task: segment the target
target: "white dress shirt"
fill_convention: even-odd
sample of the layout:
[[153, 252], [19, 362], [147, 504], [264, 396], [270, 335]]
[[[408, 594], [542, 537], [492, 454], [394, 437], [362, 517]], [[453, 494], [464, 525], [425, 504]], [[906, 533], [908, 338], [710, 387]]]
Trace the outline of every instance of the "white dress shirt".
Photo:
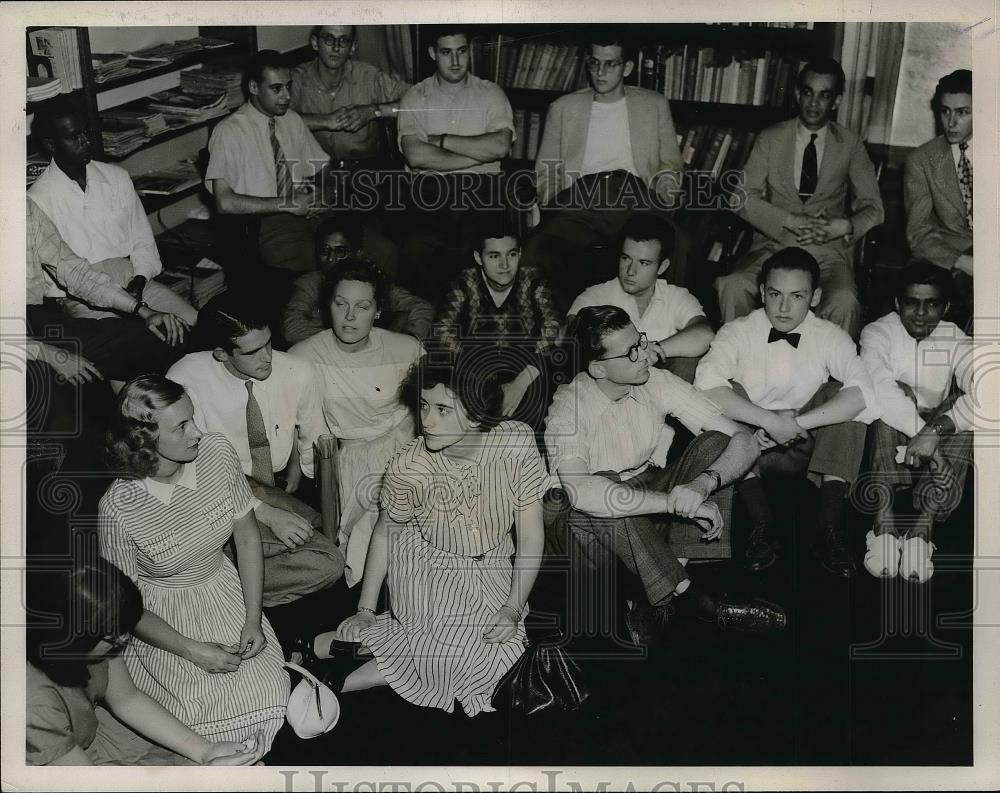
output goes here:
[[118, 166], [92, 160], [86, 167], [86, 190], [81, 190], [79, 184], [63, 173], [53, 160], [27, 193], [54, 223], [63, 239], [77, 255], [93, 263], [114, 258], [130, 258], [135, 274], [151, 279], [161, 272], [162, 266], [150, 225], [128, 173]]
[[[215, 127], [209, 142], [210, 157], [205, 176], [205, 184], [210, 193], [214, 191], [213, 179], [223, 178], [235, 193], [262, 198], [277, 198], [277, 180], [275, 160], [270, 137], [269, 118], [247, 102]], [[320, 171], [330, 158], [295, 111], [290, 109], [283, 115], [275, 117], [275, 134], [295, 183], [303, 182]]]
[[[800, 121], [796, 126], [794, 170], [794, 183], [798, 187], [800, 183], [804, 151], [810, 140], [813, 131], [807, 129]], [[825, 143], [828, 131], [828, 125], [824, 125], [820, 130], [814, 131], [817, 135], [815, 143], [817, 158], [817, 179], [821, 169], [823, 156], [825, 149]]]
[[[269, 441], [273, 469], [276, 473], [287, 466], [292, 450], [293, 442], [297, 442], [302, 470], [307, 477], [313, 478], [313, 443], [319, 435], [326, 432], [318, 387], [312, 366], [285, 353], [274, 351], [272, 361], [272, 373], [266, 380], [254, 380], [253, 394], [260, 407]], [[231, 374], [220, 361], [215, 360], [211, 351], [188, 354], [167, 371], [167, 377], [185, 386], [193, 402], [195, 423], [205, 432], [217, 432], [225, 435], [236, 450], [244, 473], [249, 476], [254, 468], [249, 447], [246, 414], [248, 395], [246, 381]]]
[[624, 291], [617, 277], [606, 282], [586, 288], [574, 301], [568, 312], [569, 317], [576, 314], [585, 306], [615, 305], [627, 312], [638, 331], [646, 333], [650, 340], [658, 341], [669, 338], [685, 327], [692, 319], [706, 316], [698, 300], [687, 289], [669, 284], [663, 279], [656, 280], [652, 299], [644, 312], [640, 314], [636, 298]]
[[791, 332], [801, 334], [797, 349], [784, 340], [771, 343], [767, 341], [772, 325], [762, 307], [746, 316], [725, 324], [717, 333], [709, 350], [699, 364], [693, 384], [699, 389], [708, 390], [722, 386], [729, 387], [731, 380], [741, 383], [752, 403], [767, 410], [800, 409], [809, 401], [820, 387], [832, 377], [841, 382], [844, 388], [855, 386], [861, 389], [866, 408], [852, 420], [870, 423], [878, 414], [871, 411], [876, 402], [870, 377], [849, 335], [840, 327], [809, 312], [801, 324]]
[[612, 470], [626, 480], [640, 474], [651, 464], [663, 467], [674, 435], [674, 429], [663, 422], [667, 415], [674, 416], [694, 434], [698, 434], [707, 423], [721, 414], [718, 406], [683, 380], [665, 370], [650, 369], [650, 378], [644, 385], [631, 387], [625, 396], [616, 400], [609, 399], [587, 372], [581, 372], [573, 380], [557, 389], [547, 414], [545, 438], [551, 472], [554, 476], [563, 462], [571, 458], [583, 460], [590, 474]]
[[[873, 381], [878, 407], [878, 418], [909, 437], [914, 436], [925, 424], [917, 411], [935, 408], [948, 397], [953, 377], [958, 377], [959, 386], [966, 394], [970, 389], [972, 340], [953, 323], [942, 321], [927, 338], [918, 341], [908, 334], [898, 314], [894, 311], [865, 327], [860, 335], [861, 357]], [[917, 400], [916, 404], [897, 386], [899, 381], [912, 389]]]

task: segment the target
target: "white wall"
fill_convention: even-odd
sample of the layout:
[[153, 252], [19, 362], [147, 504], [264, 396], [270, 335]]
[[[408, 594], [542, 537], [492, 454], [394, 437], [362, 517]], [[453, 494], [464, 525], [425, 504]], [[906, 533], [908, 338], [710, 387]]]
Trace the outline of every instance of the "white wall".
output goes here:
[[930, 105], [938, 79], [959, 68], [972, 68], [972, 37], [962, 31], [962, 26], [948, 23], [907, 23], [904, 49], [894, 109], [890, 143], [894, 146], [920, 146], [935, 135], [935, 122]]
[[287, 52], [309, 44], [308, 37], [311, 26], [257, 26], [258, 49], [272, 49], [281, 52]]
[[150, 46], [198, 36], [198, 28], [187, 26], [141, 26], [137, 27], [89, 27], [91, 51], [104, 53], [118, 51], [133, 52]]

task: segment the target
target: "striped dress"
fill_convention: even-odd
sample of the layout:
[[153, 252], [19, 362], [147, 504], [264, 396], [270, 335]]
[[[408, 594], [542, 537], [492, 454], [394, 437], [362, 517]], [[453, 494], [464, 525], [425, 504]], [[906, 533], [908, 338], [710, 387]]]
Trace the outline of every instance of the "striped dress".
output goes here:
[[375, 626], [362, 633], [362, 641], [370, 648], [385, 679], [400, 696], [415, 704], [452, 712], [457, 699], [468, 716], [493, 710], [490, 701], [496, 683], [523, 654], [525, 635], [523, 619], [519, 622], [515, 636], [503, 644], [484, 643], [482, 632], [511, 593], [514, 513], [541, 499], [545, 479], [543, 466], [531, 429], [521, 422], [503, 422], [485, 436], [478, 461], [463, 462], [427, 450], [422, 437], [415, 438], [388, 465], [381, 493], [381, 505], [390, 522], [388, 580], [391, 611], [378, 616]]
[[[246, 615], [241, 584], [236, 569], [221, 551], [233, 532], [233, 520], [249, 512], [254, 502], [234, 449], [222, 434], [205, 434], [200, 441], [198, 459], [185, 465], [194, 467], [193, 477], [187, 468], [165, 504], [139, 480], [115, 480], [99, 504], [99, 532], [102, 555], [135, 580], [143, 596], [144, 606], [189, 639], [237, 646]], [[125, 647], [124, 659], [137, 686], [199, 734], [212, 741], [243, 741], [261, 729], [267, 750], [282, 724], [290, 687], [279, 644], [266, 617], [261, 622], [268, 646], [254, 658], [242, 661], [234, 673], [209, 673], [173, 653], [146, 644], [136, 637]]]

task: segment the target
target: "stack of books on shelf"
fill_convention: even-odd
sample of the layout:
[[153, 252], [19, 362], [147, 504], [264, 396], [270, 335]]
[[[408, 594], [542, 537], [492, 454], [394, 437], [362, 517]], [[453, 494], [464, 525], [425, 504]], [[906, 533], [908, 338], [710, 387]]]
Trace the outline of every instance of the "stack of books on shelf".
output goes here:
[[91, 53], [91, 64], [94, 76], [95, 82], [100, 83], [122, 76], [129, 71], [128, 65], [129, 57], [127, 53], [119, 52], [112, 53]]
[[180, 161], [174, 165], [149, 172], [133, 178], [133, 184], [137, 192], [141, 195], [172, 195], [187, 189], [200, 183], [201, 179], [193, 163], [186, 161]]
[[64, 27], [51, 27], [27, 32], [32, 57], [29, 60], [29, 72], [36, 76], [44, 76], [59, 78], [61, 92], [65, 93], [83, 87], [82, 76], [76, 30]]
[[105, 153], [114, 157], [123, 157], [141, 147], [151, 139], [169, 129], [164, 116], [160, 113], [143, 106], [145, 102], [108, 110], [101, 114], [102, 141]]
[[199, 95], [187, 94], [180, 87], [152, 94], [149, 98], [149, 108], [162, 113], [170, 127], [184, 126], [201, 122], [227, 113], [226, 93]]
[[782, 107], [790, 103], [800, 62], [770, 51], [753, 53], [687, 45], [674, 47], [660, 45], [640, 50], [638, 59], [639, 67], [635, 81], [638, 86], [662, 93], [671, 100]]
[[156, 45], [131, 53], [135, 58], [162, 59], [169, 62], [206, 50], [217, 49], [231, 46], [233, 42], [205, 37], [195, 37]]
[[243, 103], [242, 80], [242, 75], [240, 71], [214, 64], [207, 64], [203, 68], [183, 70], [180, 75], [180, 86], [183, 93], [196, 96], [217, 95], [222, 92], [225, 96], [224, 105], [228, 110], [237, 107]]
[[502, 44], [499, 66], [499, 85], [510, 88], [522, 88], [565, 92], [586, 85], [586, 74], [583, 68], [582, 48], [575, 44], [546, 42], [512, 42]]
[[109, 129], [107, 123], [102, 120], [102, 142], [104, 151], [106, 155], [117, 158], [124, 157], [143, 146], [150, 138], [146, 132], [145, 126], [140, 122], [133, 124], [112, 124], [118, 129]]
[[540, 112], [528, 111], [516, 108], [513, 112], [513, 120], [516, 134], [510, 154], [511, 159], [523, 159], [534, 160], [537, 156], [544, 120], [544, 114]]
[[709, 172], [715, 178], [726, 171], [743, 169], [757, 135], [756, 131], [708, 125], [699, 125], [678, 132], [678, 145], [687, 171]]
[[61, 80], [56, 77], [43, 77], [27, 76], [27, 100], [30, 102], [39, 102], [58, 95], [61, 91]]

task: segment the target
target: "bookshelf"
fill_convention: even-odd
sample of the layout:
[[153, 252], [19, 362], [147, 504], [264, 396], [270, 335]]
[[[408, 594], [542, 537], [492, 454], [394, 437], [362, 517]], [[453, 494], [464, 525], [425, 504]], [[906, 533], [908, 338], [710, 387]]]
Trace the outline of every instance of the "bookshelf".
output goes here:
[[[739, 23], [616, 25], [613, 29], [630, 44], [636, 63], [625, 83], [667, 95], [682, 146], [689, 131], [703, 129], [701, 142], [710, 147], [720, 129], [751, 143], [753, 133], [794, 115], [794, 82], [798, 66], [810, 58], [831, 54], [836, 23]], [[590, 24], [513, 24], [495, 26], [469, 25], [473, 74], [498, 83], [506, 92], [514, 110], [518, 139], [506, 166], [512, 170], [532, 166], [544, 128], [545, 113], [555, 98], [589, 84], [583, 61], [586, 45], [592, 38], [606, 36], [610, 26]], [[417, 29], [417, 53], [422, 53], [429, 44], [426, 30]], [[686, 159], [689, 168], [703, 159], [707, 149], [693, 151]], [[741, 167], [750, 147], [745, 145], [740, 162], [719, 161], [719, 167]], [[431, 59], [421, 58], [422, 78], [434, 72]]]

